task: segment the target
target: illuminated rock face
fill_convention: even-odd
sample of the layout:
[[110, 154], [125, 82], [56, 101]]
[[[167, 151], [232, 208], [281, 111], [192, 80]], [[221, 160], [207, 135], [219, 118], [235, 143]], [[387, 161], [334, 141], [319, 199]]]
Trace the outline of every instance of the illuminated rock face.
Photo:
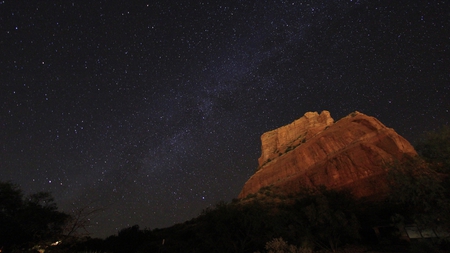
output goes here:
[[387, 192], [385, 163], [396, 159], [400, 160], [406, 156], [417, 156], [416, 152], [411, 144], [392, 129], [385, 126], [375, 118], [358, 112], [353, 113], [334, 123], [328, 111], [323, 111], [320, 115], [316, 112], [308, 112], [301, 118], [288, 125], [263, 134], [261, 138], [262, 144], [262, 153], [259, 159], [259, 167], [255, 174], [246, 182], [238, 198], [243, 198], [250, 194], [256, 193], [261, 187], [274, 186], [280, 191], [287, 194], [297, 192], [306, 187], [316, 187], [322, 185], [329, 189], [347, 189], [356, 197], [372, 197], [381, 195]]

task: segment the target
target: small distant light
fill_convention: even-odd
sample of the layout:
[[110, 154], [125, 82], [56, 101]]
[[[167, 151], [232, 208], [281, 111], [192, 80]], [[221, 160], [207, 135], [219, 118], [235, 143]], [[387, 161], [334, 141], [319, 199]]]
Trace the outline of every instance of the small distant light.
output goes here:
[[55, 246], [61, 243], [61, 241], [57, 241], [53, 243], [52, 242], [51, 246]]

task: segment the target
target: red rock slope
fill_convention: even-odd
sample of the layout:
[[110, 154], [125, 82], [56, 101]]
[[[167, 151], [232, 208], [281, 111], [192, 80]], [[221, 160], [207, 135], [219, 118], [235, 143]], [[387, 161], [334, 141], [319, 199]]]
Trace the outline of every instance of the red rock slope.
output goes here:
[[246, 182], [238, 198], [244, 198], [249, 194], [256, 193], [261, 188], [267, 186], [274, 186], [285, 193], [292, 193], [297, 192], [304, 187], [314, 187], [323, 185], [329, 189], [348, 189], [357, 197], [371, 197], [387, 192], [387, 187], [385, 177], [386, 171], [383, 163], [408, 156], [418, 155], [412, 145], [392, 129], [385, 126], [375, 118], [358, 112], [353, 113], [334, 123], [328, 111], [323, 111], [320, 115], [316, 112], [308, 112], [301, 118], [286, 126], [264, 133], [261, 138], [262, 144], [262, 153], [259, 159], [259, 167], [255, 174]]

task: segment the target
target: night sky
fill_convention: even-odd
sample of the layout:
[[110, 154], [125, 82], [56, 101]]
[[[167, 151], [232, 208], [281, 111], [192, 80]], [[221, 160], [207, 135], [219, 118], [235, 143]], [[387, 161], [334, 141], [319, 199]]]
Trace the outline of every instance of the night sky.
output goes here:
[[120, 229], [137, 224], [142, 228], [162, 228], [194, 218], [204, 209], [222, 200], [229, 202], [237, 196], [246, 180], [255, 172], [260, 151], [260, 136], [265, 132], [290, 123], [308, 111], [329, 110], [336, 121], [356, 110], [375, 117], [413, 143], [425, 132], [450, 123], [450, 1], [356, 1], [286, 1], [282, 0], [224, 1], [125, 1], [113, 0], [91, 1], [0, 1], [0, 180], [16, 183], [27, 193], [50, 190], [61, 210], [71, 214], [78, 206], [102, 210], [92, 217], [91, 236], [113, 235]]

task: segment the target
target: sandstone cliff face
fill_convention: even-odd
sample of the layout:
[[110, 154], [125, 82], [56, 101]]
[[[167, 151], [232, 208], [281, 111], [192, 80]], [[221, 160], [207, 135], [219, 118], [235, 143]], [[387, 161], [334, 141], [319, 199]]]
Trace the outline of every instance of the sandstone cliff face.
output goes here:
[[316, 112], [308, 112], [301, 118], [288, 125], [266, 133], [262, 135], [262, 151], [257, 172], [246, 182], [238, 198], [244, 198], [249, 194], [256, 193], [261, 188], [267, 186], [274, 186], [285, 193], [292, 193], [297, 192], [304, 187], [316, 187], [322, 185], [330, 189], [348, 189], [357, 197], [370, 197], [388, 192], [385, 177], [387, 172], [384, 164], [395, 159], [401, 159], [405, 156], [413, 156], [418, 155], [411, 144], [392, 129], [385, 126], [375, 118], [358, 112], [353, 113], [334, 123], [328, 111], [323, 111], [320, 115]]
[[334, 122], [328, 111], [323, 111], [320, 115], [316, 112], [308, 112], [304, 114], [304, 116], [288, 125], [279, 128], [265, 133], [261, 136], [262, 148], [262, 152], [261, 156], [258, 160], [260, 167], [269, 161], [278, 158], [282, 154], [301, 144], [323, 130]]

